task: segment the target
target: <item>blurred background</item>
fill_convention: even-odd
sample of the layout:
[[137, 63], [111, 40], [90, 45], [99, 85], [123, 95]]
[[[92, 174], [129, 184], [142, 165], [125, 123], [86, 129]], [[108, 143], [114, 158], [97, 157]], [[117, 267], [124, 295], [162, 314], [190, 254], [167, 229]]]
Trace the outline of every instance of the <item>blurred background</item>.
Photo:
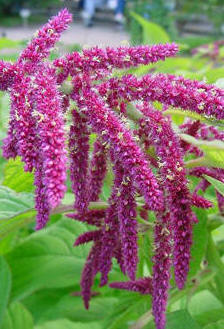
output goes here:
[[[73, 13], [74, 19], [73, 24], [68, 32], [64, 34], [62, 41], [67, 44], [71, 45], [90, 46], [97, 44], [104, 46], [109, 45], [118, 45], [127, 42], [134, 44], [150, 42], [149, 37], [147, 41], [144, 38], [142, 22], [132, 13], [138, 14], [146, 20], [153, 22], [164, 28], [166, 32], [172, 40], [183, 41], [191, 48], [216, 39], [222, 39], [224, 32], [224, 0], [200, 0], [196, 1], [192, 0], [47, 0], [43, 1], [37, 0], [0, 0], [0, 36], [15, 41], [28, 40], [39, 25], [44, 22], [61, 8], [66, 6]], [[0, 44], [0, 50], [4, 45], [4, 40]]]

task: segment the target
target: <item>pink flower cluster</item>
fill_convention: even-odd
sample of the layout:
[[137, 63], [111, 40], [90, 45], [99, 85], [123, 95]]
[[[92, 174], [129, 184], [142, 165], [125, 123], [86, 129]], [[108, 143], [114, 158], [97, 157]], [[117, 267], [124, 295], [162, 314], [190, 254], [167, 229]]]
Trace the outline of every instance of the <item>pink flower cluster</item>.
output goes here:
[[[37, 229], [44, 227], [49, 219], [51, 211], [61, 203], [66, 189], [67, 164], [69, 165], [71, 188], [75, 196], [74, 211], [68, 217], [96, 227], [78, 237], [74, 245], [78, 246], [90, 242], [92, 246], [82, 273], [81, 291], [86, 309], [92, 295], [91, 290], [96, 274], [101, 273], [100, 286], [107, 284], [114, 257], [122, 271], [131, 281], [110, 283], [111, 287], [152, 295], [152, 308], [157, 329], [165, 328], [166, 319], [165, 315], [171, 274], [171, 268], [173, 264], [177, 288], [182, 289], [186, 281], [190, 263], [190, 251], [192, 243], [192, 228], [197, 221], [191, 207], [209, 208], [213, 204], [196, 193], [200, 189], [205, 190], [209, 185], [203, 175], [208, 175], [224, 182], [224, 170], [215, 168], [208, 169], [201, 167], [189, 170], [185, 169], [184, 156], [189, 154], [199, 156], [203, 152], [182, 140], [173, 128], [171, 118], [154, 107], [154, 101], [160, 102], [164, 106], [164, 110], [171, 106], [195, 112], [218, 119], [224, 119], [224, 91], [214, 86], [172, 75], [158, 74], [149, 74], [140, 78], [128, 73], [121, 78], [111, 77], [113, 70], [130, 68], [159, 61], [176, 54], [179, 48], [174, 44], [101, 49], [97, 47], [83, 51], [82, 53], [74, 52], [51, 62], [47, 60], [50, 51], [71, 20], [71, 16], [65, 8], [40, 30], [14, 64], [0, 61], [0, 90], [9, 92], [11, 99], [11, 108], [8, 135], [3, 142], [3, 155], [8, 159], [20, 156], [26, 171], [34, 172], [36, 189], [35, 196], [35, 205], [37, 212]], [[136, 277], [139, 261], [138, 234], [143, 224], [137, 223], [140, 217], [149, 226], [154, 227], [154, 243], [153, 270], [150, 277]], [[214, 139], [224, 140], [224, 134], [217, 129], [195, 121], [186, 121], [179, 129], [184, 133], [207, 140]], [[110, 197], [103, 204], [101, 194], [107, 172], [113, 177]], [[192, 193], [188, 187], [187, 174], [195, 176], [201, 181]], [[220, 213], [224, 214], [224, 198], [217, 192]], [[155, 212], [156, 222], [149, 222], [150, 212]], [[71, 82], [71, 91], [64, 92], [64, 84]], [[69, 122], [71, 122], [68, 137], [66, 133]], [[69, 110], [70, 102], [74, 106]]]

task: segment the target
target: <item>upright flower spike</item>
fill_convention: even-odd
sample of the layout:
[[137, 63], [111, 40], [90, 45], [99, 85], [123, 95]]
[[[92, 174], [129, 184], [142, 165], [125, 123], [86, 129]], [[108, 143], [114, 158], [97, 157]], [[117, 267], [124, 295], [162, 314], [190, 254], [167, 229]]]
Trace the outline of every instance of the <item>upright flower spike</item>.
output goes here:
[[43, 161], [43, 171], [45, 175], [43, 183], [46, 188], [46, 193], [50, 207], [53, 208], [59, 204], [64, 195], [66, 189], [65, 185], [66, 173], [66, 152], [65, 147], [64, 124], [64, 120], [62, 114], [61, 103], [54, 75], [54, 70], [44, 64], [42, 73], [39, 71], [35, 76], [35, 85], [36, 83], [35, 93], [36, 111], [32, 114], [36, 116], [38, 124], [37, 127], [37, 131], [40, 141], [39, 147]]
[[133, 67], [140, 65], [146, 65], [150, 63], [154, 63], [160, 60], [163, 60], [167, 57], [175, 56], [178, 50], [178, 46], [174, 43], [169, 44], [162, 44], [151, 46], [124, 47], [120, 47], [116, 49], [108, 47], [104, 50], [97, 47], [89, 49], [85, 49], [82, 54], [75, 52], [66, 56], [65, 58], [59, 58], [54, 61], [54, 66], [62, 71], [58, 74], [58, 81], [61, 83], [66, 79], [68, 75], [74, 76], [80, 73], [80, 72], [95, 76], [97, 79], [117, 68], [122, 69]]
[[18, 64], [20, 65], [22, 64], [24, 70], [30, 73], [35, 71], [36, 65], [49, 55], [50, 51], [54, 46], [59, 39], [62, 32], [68, 28], [68, 24], [72, 21], [72, 16], [67, 9], [64, 9], [59, 12], [57, 16], [51, 18], [48, 23], [43, 26], [37, 33], [37, 34], [28, 45], [21, 54], [18, 60]]
[[87, 119], [82, 115], [75, 110], [72, 110], [72, 124], [70, 128], [69, 139], [70, 165], [70, 172], [72, 185], [72, 189], [75, 195], [75, 203], [74, 207], [81, 213], [84, 213], [87, 209], [89, 200], [88, 181], [88, 164], [89, 142], [89, 133], [87, 123]]
[[91, 162], [90, 163], [89, 184], [89, 188], [90, 190], [89, 195], [89, 200], [92, 201], [96, 201], [98, 200], [106, 173], [107, 167], [107, 161], [106, 157], [107, 153], [106, 145], [103, 145], [99, 138], [95, 141], [94, 146], [94, 148]]
[[135, 189], [130, 179], [127, 175], [123, 175], [123, 180], [120, 187], [118, 191], [117, 199], [118, 209], [118, 215], [120, 231], [120, 235], [122, 250], [124, 261], [124, 265], [125, 271], [131, 280], [135, 280], [136, 273], [138, 261], [138, 248], [137, 241], [138, 237], [137, 234], [136, 207], [137, 205], [135, 199]]
[[104, 103], [96, 93], [92, 90], [85, 88], [83, 91], [83, 101], [86, 106], [85, 108], [85, 112], [90, 124], [93, 128], [101, 137], [104, 142], [109, 142], [116, 157], [122, 164], [126, 173], [127, 173], [137, 186], [143, 195], [148, 206], [153, 210], [157, 210], [161, 208], [162, 200], [162, 195], [155, 177], [152, 172], [142, 151], [135, 141], [129, 130], [120, 122], [118, 118]]
[[159, 160], [159, 172], [161, 176], [161, 183], [168, 194], [166, 198], [167, 206], [170, 212], [170, 218], [172, 225], [174, 244], [174, 261], [175, 275], [177, 286], [182, 289], [186, 280], [187, 274], [189, 269], [190, 249], [192, 242], [192, 232], [193, 214], [191, 210], [191, 196], [187, 186], [186, 171], [184, 168], [183, 157], [180, 147], [180, 143], [171, 126], [171, 122], [168, 118], [163, 116], [161, 112], [155, 110], [144, 102], [143, 106], [139, 106], [138, 109], [144, 114], [146, 118], [140, 119], [140, 125], [145, 128], [145, 133], [154, 145], [156, 150], [156, 154]]

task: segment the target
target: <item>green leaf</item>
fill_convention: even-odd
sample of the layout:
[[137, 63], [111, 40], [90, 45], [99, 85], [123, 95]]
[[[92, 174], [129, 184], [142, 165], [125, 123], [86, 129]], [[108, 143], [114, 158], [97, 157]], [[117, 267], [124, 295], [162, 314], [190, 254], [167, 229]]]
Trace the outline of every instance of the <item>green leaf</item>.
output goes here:
[[23, 165], [23, 164], [18, 156], [15, 160], [13, 159], [9, 160], [6, 165], [4, 171], [4, 176], [3, 185], [8, 187], [17, 192], [33, 192], [34, 188], [34, 181], [33, 174], [28, 172], [24, 172]]
[[194, 319], [192, 318], [187, 310], [180, 310], [182, 311], [178, 311], [167, 314], [167, 324], [166, 329], [200, 329], [200, 327]]
[[215, 189], [221, 194], [224, 196], [224, 183], [222, 183], [222, 182], [207, 175], [204, 175], [204, 176], [208, 182], [212, 184]]
[[146, 312], [150, 309], [150, 300], [148, 297], [142, 296], [138, 294], [129, 293], [128, 295], [125, 295], [119, 298], [119, 301], [114, 307], [111, 311], [111, 314], [105, 319], [103, 329], [118, 329], [122, 328], [125, 329], [129, 328], [129, 324], [134, 322], [138, 320], [140, 316]]
[[[224, 142], [217, 140], [209, 141], [199, 140], [195, 138], [192, 136], [185, 134], [180, 134], [180, 137], [187, 142], [196, 146], [204, 152], [204, 155], [200, 164], [201, 165], [214, 166], [212, 167], [224, 168]], [[196, 158], [196, 160], [192, 160], [192, 163], [197, 160]]]
[[4, 186], [0, 186], [0, 220], [12, 218], [23, 213], [25, 213], [33, 208], [33, 196], [32, 194], [24, 193], [16, 193], [10, 189]]
[[101, 329], [101, 328], [100, 324], [96, 323], [91, 323], [85, 324], [77, 322], [75, 322], [75, 323], [67, 319], [61, 319], [54, 321], [50, 321], [37, 326], [36, 325], [34, 329], [91, 329]]
[[213, 310], [208, 309], [208, 310], [199, 314], [195, 316], [194, 317], [197, 322], [201, 325], [204, 326], [213, 322], [216, 322], [223, 319], [224, 315], [224, 308], [220, 308], [216, 309], [211, 309]]
[[222, 303], [217, 298], [217, 297], [208, 290], [202, 290], [194, 295], [191, 299], [188, 306], [189, 311], [192, 316], [195, 316], [200, 314], [206, 312], [217, 309], [222, 307]]
[[33, 195], [28, 193], [18, 193], [4, 186], [0, 186], [0, 239], [8, 236], [12, 232], [32, 221], [35, 214], [33, 202]]
[[18, 303], [12, 303], [6, 313], [4, 317], [4, 320], [1, 329], [34, 329], [32, 316], [29, 312], [22, 304], [17, 302]]
[[207, 222], [207, 214], [205, 210], [201, 209], [194, 208], [194, 211], [196, 215], [199, 222], [193, 226], [193, 244], [191, 249], [191, 253], [190, 270], [188, 276], [189, 277], [191, 277], [195, 275], [200, 269], [200, 265], [203, 258], [205, 254], [208, 241]]
[[202, 328], [205, 329], [223, 329], [224, 327], [224, 319], [219, 321], [218, 322], [209, 324]]
[[17, 300], [21, 299], [30, 294], [35, 290], [45, 288], [60, 288], [72, 286], [79, 283], [82, 268], [87, 254], [88, 248], [87, 246], [73, 247], [74, 240], [80, 233], [86, 230], [86, 226], [81, 223], [77, 223], [69, 219], [64, 219], [39, 232], [36, 232], [27, 238], [16, 248], [6, 256], [12, 271], [12, 276], [14, 284], [12, 288], [12, 299]]
[[0, 291], [0, 328], [3, 318], [3, 314], [4, 314], [8, 303], [11, 287], [11, 275], [10, 270], [7, 263], [6, 262], [5, 260], [1, 255], [0, 260], [0, 280], [1, 284]]
[[156, 24], [148, 21], [139, 15], [134, 12], [131, 12], [131, 14], [141, 26], [143, 30], [143, 40], [144, 44], [150, 44], [167, 43], [171, 41], [169, 36], [163, 28]]
[[[34, 316], [38, 323], [42, 323], [46, 321], [50, 321], [62, 318], [66, 318], [72, 321], [76, 321], [84, 323], [89, 322], [101, 321], [110, 314], [111, 310], [114, 309], [117, 299], [113, 297], [92, 297], [90, 304], [90, 310], [85, 310], [81, 296], [72, 296], [71, 292], [75, 289], [70, 288], [70, 291], [61, 296], [59, 291], [52, 291], [49, 288], [46, 293], [45, 290], [32, 295], [25, 300], [25, 303]], [[76, 287], [80, 290], [79, 286]], [[79, 281], [81, 279], [78, 277]]]

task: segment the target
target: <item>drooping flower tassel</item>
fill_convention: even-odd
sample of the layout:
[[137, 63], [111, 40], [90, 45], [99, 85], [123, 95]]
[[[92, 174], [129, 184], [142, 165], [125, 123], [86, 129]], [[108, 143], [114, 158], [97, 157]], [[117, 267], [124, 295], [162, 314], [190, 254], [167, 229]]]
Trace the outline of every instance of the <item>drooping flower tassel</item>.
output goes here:
[[69, 138], [70, 166], [70, 172], [72, 185], [72, 189], [75, 195], [75, 203], [74, 207], [79, 211], [77, 212], [84, 213], [87, 209], [89, 200], [88, 181], [88, 165], [89, 143], [89, 133], [87, 123], [87, 119], [79, 113], [74, 109], [72, 112], [72, 118], [73, 122], [70, 128]]
[[107, 152], [106, 145], [103, 145], [99, 138], [97, 139], [94, 144], [94, 148], [91, 162], [90, 163], [89, 184], [89, 200], [92, 201], [96, 201], [100, 198], [99, 197], [102, 187], [104, 178], [105, 178], [107, 167], [107, 158], [106, 160]]

